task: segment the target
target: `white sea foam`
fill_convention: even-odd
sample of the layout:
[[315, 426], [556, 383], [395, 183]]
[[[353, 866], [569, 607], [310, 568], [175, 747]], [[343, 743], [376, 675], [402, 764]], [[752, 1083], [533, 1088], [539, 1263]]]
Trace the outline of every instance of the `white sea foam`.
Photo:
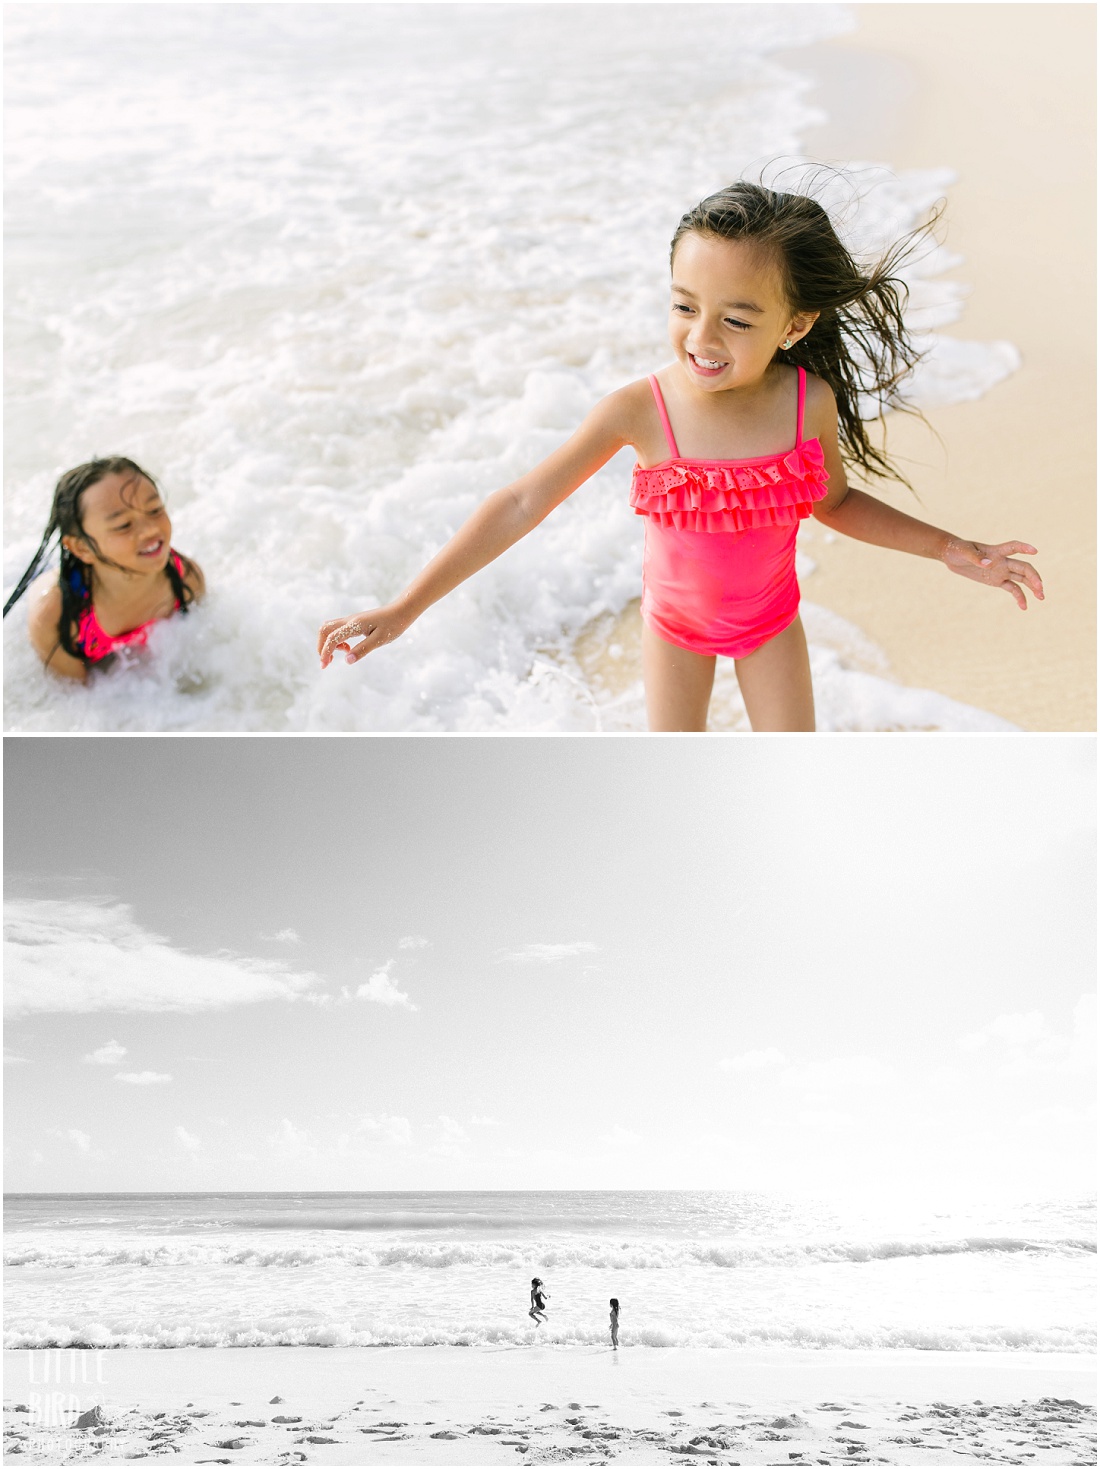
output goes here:
[[562, 1349], [603, 1340], [609, 1297], [622, 1300], [624, 1342], [647, 1346], [932, 1347], [944, 1350], [1091, 1351], [1095, 1246], [1089, 1200], [1037, 1201], [992, 1210], [930, 1207], [898, 1214], [755, 1194], [657, 1191], [648, 1193], [274, 1194], [19, 1196], [5, 1199], [6, 1342], [10, 1346], [500, 1345], [529, 1343], [534, 1330], [526, 1315], [530, 1278], [536, 1273], [548, 1284], [551, 1319], [538, 1338]]
[[[8, 728], [88, 730], [576, 730], [644, 727], [639, 688], [611, 697], [582, 671], [572, 652], [581, 630], [627, 606], [640, 587], [642, 529], [627, 505], [628, 455], [619, 456], [530, 537], [364, 665], [318, 672], [312, 646], [320, 619], [391, 597], [483, 497], [557, 447], [598, 397], [663, 362], [666, 241], [683, 208], [764, 158], [797, 155], [800, 136], [817, 115], [806, 103], [807, 79], [770, 59], [775, 49], [839, 34], [855, 22], [839, 5], [25, 7], [13, 9], [8, 46], [8, 288], [7, 587], [37, 545], [56, 474], [97, 452], [129, 453], [161, 479], [175, 517], [177, 544], [204, 564], [212, 593], [203, 608], [155, 629], [148, 656], [75, 689], [43, 675], [26, 642], [22, 607], [4, 625]], [[1004, 722], [875, 673], [811, 626], [822, 728], [1009, 728]], [[1012, 346], [936, 336], [960, 312], [962, 288], [938, 278], [951, 259], [941, 250], [911, 268], [912, 322], [932, 349], [914, 384], [920, 402], [952, 402], [981, 394], [1016, 365]], [[914, 223], [951, 182], [945, 170], [893, 175], [880, 164], [858, 166], [846, 226], [859, 247], [874, 251]], [[714, 725], [735, 728], [744, 716], [727, 674], [716, 701]], [[125, 84], [126, 107], [102, 106], [105, 55]]]
[[462, 1267], [522, 1266], [529, 1261], [540, 1268], [579, 1267], [589, 1269], [674, 1270], [697, 1266], [724, 1269], [862, 1262], [943, 1255], [1017, 1254], [1077, 1256], [1096, 1253], [1096, 1242], [1089, 1238], [1043, 1240], [1007, 1237], [988, 1238], [746, 1243], [683, 1241], [521, 1238], [484, 1243], [475, 1241], [433, 1242], [406, 1241], [378, 1247], [320, 1233], [277, 1245], [253, 1238], [212, 1241], [190, 1239], [161, 1242], [129, 1240], [105, 1243], [85, 1241], [11, 1245], [3, 1253], [6, 1267], [61, 1269], [94, 1269], [119, 1266], [211, 1268], [221, 1266], [294, 1269], [317, 1264], [338, 1264], [365, 1269], [413, 1267], [434, 1270]]
[[[42, 1321], [5, 1330], [4, 1344], [6, 1349], [237, 1347], [293, 1346], [348, 1347], [439, 1346], [475, 1347], [531, 1344], [532, 1330], [513, 1321], [474, 1324], [448, 1329], [380, 1322], [371, 1329], [358, 1331], [338, 1325], [288, 1326], [260, 1321], [235, 1326], [216, 1321], [200, 1321], [181, 1327], [168, 1326], [156, 1318], [108, 1319], [72, 1324]], [[1095, 1349], [1095, 1333], [1089, 1328], [1033, 1330], [931, 1330], [923, 1327], [825, 1329], [797, 1323], [738, 1330], [722, 1323], [695, 1329], [657, 1322], [638, 1329], [621, 1328], [622, 1346], [730, 1348], [772, 1347], [883, 1350], [1090, 1352]], [[589, 1326], [561, 1330], [552, 1326], [539, 1332], [539, 1345], [563, 1347], [606, 1343], [607, 1330]]]

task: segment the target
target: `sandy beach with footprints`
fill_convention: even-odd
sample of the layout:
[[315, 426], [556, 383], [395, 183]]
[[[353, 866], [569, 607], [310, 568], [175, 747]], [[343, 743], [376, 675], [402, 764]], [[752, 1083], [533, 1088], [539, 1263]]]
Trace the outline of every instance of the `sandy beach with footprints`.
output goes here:
[[[736, 1352], [696, 1349], [622, 1352], [534, 1348], [468, 1352], [447, 1349], [185, 1349], [167, 1352], [6, 1353], [5, 1453], [33, 1463], [154, 1458], [195, 1464], [472, 1465], [511, 1463], [678, 1463], [689, 1457], [710, 1464], [765, 1465], [868, 1463], [903, 1465], [978, 1463], [1081, 1465], [1096, 1463], [1094, 1359], [1063, 1354], [899, 1352], [889, 1356], [866, 1352]], [[70, 1381], [98, 1373], [103, 1381], [74, 1389]], [[43, 1421], [48, 1404], [73, 1407]], [[16, 1383], [39, 1383], [15, 1398]]]

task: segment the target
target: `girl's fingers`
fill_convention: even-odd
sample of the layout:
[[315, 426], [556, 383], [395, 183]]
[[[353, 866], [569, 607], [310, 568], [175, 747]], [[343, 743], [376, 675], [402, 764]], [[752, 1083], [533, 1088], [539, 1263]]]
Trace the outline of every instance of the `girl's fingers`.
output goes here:
[[1023, 592], [1019, 586], [1012, 580], [1007, 580], [1002, 583], [1003, 588], [1013, 596], [1021, 610], [1027, 610], [1027, 603]]
[[363, 630], [358, 621], [352, 621], [337, 626], [329, 635], [323, 647], [321, 655], [323, 666], [327, 666], [336, 652], [342, 649], [350, 652], [349, 638], [360, 634]]
[[319, 655], [323, 656], [324, 652], [324, 647], [332, 630], [336, 627], [340, 625], [340, 619], [325, 621], [321, 626], [319, 630], [317, 646], [317, 651]]
[[374, 647], [371, 637], [375, 629], [372, 627], [365, 630], [366, 634], [361, 642], [354, 647], [349, 647], [345, 653], [345, 660], [350, 664], [356, 663]]
[[1037, 598], [1043, 599], [1043, 585], [1039, 575], [1032, 566], [1027, 563], [1010, 561], [1008, 564], [1010, 573], [1015, 579], [1024, 581]]
[[994, 548], [998, 552], [1006, 556], [1019, 555], [1019, 554], [1034, 555], [1038, 553], [1036, 548], [1028, 544], [1014, 541], [1000, 545]]

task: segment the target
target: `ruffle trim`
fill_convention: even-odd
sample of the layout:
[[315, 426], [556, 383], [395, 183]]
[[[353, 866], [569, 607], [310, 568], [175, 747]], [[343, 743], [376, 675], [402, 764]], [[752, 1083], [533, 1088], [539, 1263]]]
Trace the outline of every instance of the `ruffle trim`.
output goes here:
[[811, 514], [814, 503], [828, 494], [823, 449], [815, 438], [774, 459], [745, 464], [697, 463], [678, 459], [649, 469], [635, 468], [630, 498], [633, 509], [667, 527], [702, 532], [734, 532], [764, 527], [794, 525]]

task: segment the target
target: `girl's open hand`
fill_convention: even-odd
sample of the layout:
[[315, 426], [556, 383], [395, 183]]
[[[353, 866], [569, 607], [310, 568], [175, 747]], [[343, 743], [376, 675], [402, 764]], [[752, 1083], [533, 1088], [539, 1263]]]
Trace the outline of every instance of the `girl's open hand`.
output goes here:
[[[333, 619], [322, 624], [318, 638], [318, 650], [322, 668], [328, 667], [337, 652], [342, 650], [348, 663], [355, 663], [376, 647], [394, 640], [405, 631], [413, 619], [406, 613], [391, 605], [366, 611], [350, 617]], [[353, 645], [352, 638], [363, 639]]]
[[1028, 562], [1012, 559], [1015, 553], [1037, 554], [1036, 549], [1028, 544], [1014, 541], [997, 545], [988, 545], [951, 538], [946, 544], [941, 559], [951, 571], [989, 586], [1002, 588], [1012, 595], [1021, 609], [1026, 610], [1028, 605], [1023, 589], [1025, 585], [1039, 601], [1045, 598], [1040, 576]]

